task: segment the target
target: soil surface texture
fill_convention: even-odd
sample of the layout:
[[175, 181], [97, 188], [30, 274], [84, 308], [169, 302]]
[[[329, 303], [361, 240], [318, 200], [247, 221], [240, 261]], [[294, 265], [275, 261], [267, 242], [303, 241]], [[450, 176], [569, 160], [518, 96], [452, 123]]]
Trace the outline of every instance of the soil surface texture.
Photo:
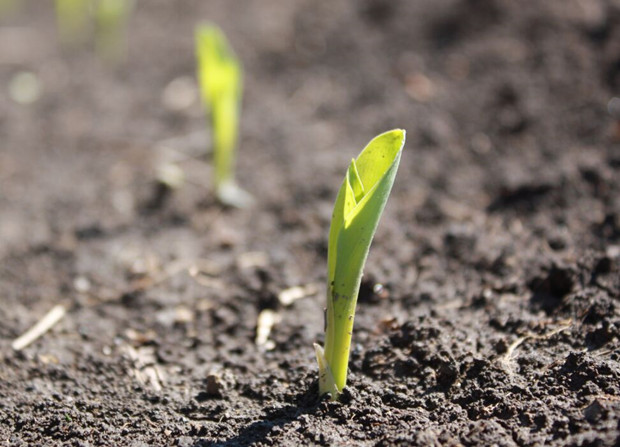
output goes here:
[[[59, 45], [52, 1], [24, 0], [0, 19], [0, 446], [297, 446], [301, 445], [408, 446], [620, 446], [620, 3], [616, 0], [246, 0], [138, 0], [130, 22], [127, 59], [114, 66], [95, 54], [91, 37], [72, 48]], [[407, 141], [394, 188], [368, 257], [356, 316], [348, 385], [340, 403], [318, 398], [313, 342], [323, 343], [327, 238], [333, 202], [349, 162], [374, 135], [393, 128], [407, 129]], [[232, 209], [217, 204], [211, 186], [210, 135], [194, 82], [194, 26], [204, 19], [221, 25], [244, 64], [245, 81], [237, 179], [257, 200], [251, 209]], [[20, 350], [12, 343], [57, 306], [65, 312], [51, 329]], [[182, 172], [185, 182], [172, 189], [161, 179]]]

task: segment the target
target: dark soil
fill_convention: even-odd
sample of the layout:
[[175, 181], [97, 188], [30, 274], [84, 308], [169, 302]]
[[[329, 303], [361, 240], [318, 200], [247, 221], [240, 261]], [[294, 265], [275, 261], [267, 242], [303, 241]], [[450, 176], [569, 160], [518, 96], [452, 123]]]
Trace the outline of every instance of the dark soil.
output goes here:
[[[620, 93], [620, 4], [613, 0], [435, 0], [139, 1], [131, 25], [128, 61], [115, 68], [105, 65], [87, 48], [59, 49], [51, 2], [24, 0], [13, 18], [3, 18], [0, 35], [0, 442], [4, 445], [140, 446], [265, 445], [528, 445], [612, 446], [620, 444], [620, 119], [608, 102]], [[406, 128], [408, 139], [394, 190], [370, 252], [358, 308], [348, 388], [339, 404], [318, 399], [313, 342], [322, 340], [327, 237], [331, 207], [348, 163], [375, 134], [396, 127]], [[245, 64], [245, 97], [237, 178], [258, 200], [253, 209], [237, 210], [219, 207], [210, 188], [209, 137], [193, 86], [193, 26], [202, 18], [221, 24]], [[22, 70], [35, 72], [43, 86], [39, 100], [29, 106], [15, 104], [9, 96], [9, 81]], [[51, 331], [18, 353], [11, 342], [60, 303], [68, 313]], [[184, 170], [188, 181], [174, 192], [157, 183], [157, 169], [172, 161]], [[270, 333], [271, 345], [255, 345], [258, 314], [272, 308], [281, 318]], [[282, 291], [299, 285], [317, 290], [285, 307], [278, 298]]]

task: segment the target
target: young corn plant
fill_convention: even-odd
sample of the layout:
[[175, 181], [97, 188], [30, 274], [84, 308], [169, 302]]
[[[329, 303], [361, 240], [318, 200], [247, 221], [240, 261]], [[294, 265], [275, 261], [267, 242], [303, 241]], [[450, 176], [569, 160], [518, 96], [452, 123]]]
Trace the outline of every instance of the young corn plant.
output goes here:
[[18, 4], [18, 0], [0, 0], [0, 19], [10, 16], [17, 10]]
[[325, 346], [314, 345], [319, 368], [319, 391], [321, 395], [329, 393], [332, 400], [337, 400], [346, 384], [351, 341], [355, 310], [364, 266], [374, 234], [390, 193], [400, 161], [401, 154], [405, 141], [405, 131], [398, 129], [381, 134], [370, 141], [357, 158], [352, 160], [336, 199], [329, 233], [328, 252], [328, 290], [326, 316]]
[[111, 63], [117, 63], [123, 60], [125, 57], [127, 42], [127, 32], [128, 24], [134, 4], [134, 0], [96, 0], [94, 7], [95, 31], [95, 46], [97, 54], [103, 59]]
[[65, 45], [75, 45], [82, 42], [88, 36], [90, 25], [90, 16], [92, 5], [92, 0], [56, 0], [55, 4], [57, 24], [61, 42]]
[[253, 201], [252, 197], [238, 186], [235, 180], [234, 170], [235, 166], [243, 82], [241, 65], [223, 33], [218, 27], [208, 24], [202, 24], [196, 28], [196, 53], [198, 68], [198, 79], [203, 104], [210, 113], [213, 145], [214, 185], [218, 199], [224, 204], [237, 207], [244, 207], [250, 205]]
[[134, 0], [55, 0], [58, 31], [63, 45], [71, 46], [76, 45], [92, 37], [92, 33], [94, 29], [95, 48], [99, 57], [110, 63], [117, 63], [123, 60], [125, 56], [127, 39], [127, 26], [134, 4]]

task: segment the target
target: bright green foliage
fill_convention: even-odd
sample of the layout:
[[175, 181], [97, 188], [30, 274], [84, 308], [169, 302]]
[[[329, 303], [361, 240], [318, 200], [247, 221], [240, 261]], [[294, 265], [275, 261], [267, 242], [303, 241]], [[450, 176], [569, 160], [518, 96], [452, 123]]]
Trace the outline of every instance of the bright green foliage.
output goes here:
[[402, 149], [405, 142], [405, 130], [393, 130], [375, 137], [349, 166], [346, 176], [339, 191], [334, 208], [330, 230], [328, 249], [328, 289], [325, 348], [315, 345], [320, 374], [319, 385], [321, 395], [329, 392], [335, 401], [346, 384], [349, 355], [355, 310], [364, 266], [375, 231], [391, 190], [399, 164]]
[[98, 55], [108, 62], [117, 63], [125, 57], [127, 37], [126, 39], [128, 22], [133, 8], [134, 0], [95, 0], [95, 9], [94, 13], [96, 34], [96, 50]]
[[83, 40], [86, 36], [89, 30], [90, 23], [89, 23], [92, 0], [55, 0], [57, 23], [61, 41], [65, 44], [73, 45]]
[[235, 154], [237, 144], [243, 81], [241, 65], [223, 33], [218, 27], [208, 24], [201, 24], [196, 31], [196, 54], [198, 65], [198, 79], [201, 91], [202, 100], [206, 108], [210, 111], [212, 124], [214, 155], [214, 182], [219, 199], [226, 203], [237, 206], [244, 206], [250, 203], [250, 196], [236, 186], [234, 176]]

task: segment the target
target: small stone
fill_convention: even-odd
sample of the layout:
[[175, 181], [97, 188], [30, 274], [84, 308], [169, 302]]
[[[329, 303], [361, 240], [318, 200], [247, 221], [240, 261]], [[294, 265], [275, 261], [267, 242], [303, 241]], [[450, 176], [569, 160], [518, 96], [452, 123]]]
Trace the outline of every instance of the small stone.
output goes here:
[[224, 386], [220, 376], [212, 373], [207, 376], [206, 381], [206, 392], [208, 396], [215, 397], [222, 397], [222, 391], [224, 391]]
[[162, 94], [162, 104], [168, 109], [172, 111], [181, 111], [190, 107], [198, 100], [198, 89], [194, 80], [191, 76], [180, 76], [171, 81], [165, 88]]
[[185, 306], [177, 306], [175, 309], [175, 317], [174, 319], [175, 323], [189, 323], [193, 321], [195, 317], [194, 312], [189, 308]]
[[208, 374], [205, 380], [206, 387], [204, 392], [199, 393], [200, 398], [222, 398], [227, 390], [234, 386], [236, 381], [234, 376], [229, 371], [223, 370], [225, 371], [213, 371]]
[[380, 283], [376, 283], [373, 287], [373, 294], [377, 296], [377, 297], [381, 299], [385, 299], [389, 298], [389, 291], [384, 285]]
[[79, 276], [74, 279], [73, 284], [74, 288], [77, 292], [84, 293], [88, 292], [90, 290], [91, 286], [91, 284], [87, 277], [81, 276]]
[[24, 105], [32, 104], [39, 99], [41, 92], [41, 87], [39, 79], [33, 72], [18, 72], [11, 80], [9, 84], [9, 95], [13, 101], [19, 104]]
[[508, 350], [508, 345], [505, 339], [499, 339], [495, 344], [495, 349], [498, 354], [504, 354], [509, 351]]
[[413, 99], [420, 102], [427, 102], [433, 99], [436, 95], [436, 88], [433, 82], [426, 76], [420, 73], [408, 75], [405, 82], [405, 88], [408, 95]]
[[599, 421], [607, 412], [604, 406], [598, 400], [594, 400], [584, 411], [584, 416], [587, 421], [591, 423], [595, 423]]
[[157, 171], [157, 180], [171, 189], [178, 189], [184, 184], [185, 180], [185, 174], [182, 168], [180, 168], [177, 164], [171, 163], [165, 163], [158, 166]]
[[606, 251], [606, 255], [610, 257], [611, 258], [620, 258], [620, 245], [611, 245], [607, 247]]

